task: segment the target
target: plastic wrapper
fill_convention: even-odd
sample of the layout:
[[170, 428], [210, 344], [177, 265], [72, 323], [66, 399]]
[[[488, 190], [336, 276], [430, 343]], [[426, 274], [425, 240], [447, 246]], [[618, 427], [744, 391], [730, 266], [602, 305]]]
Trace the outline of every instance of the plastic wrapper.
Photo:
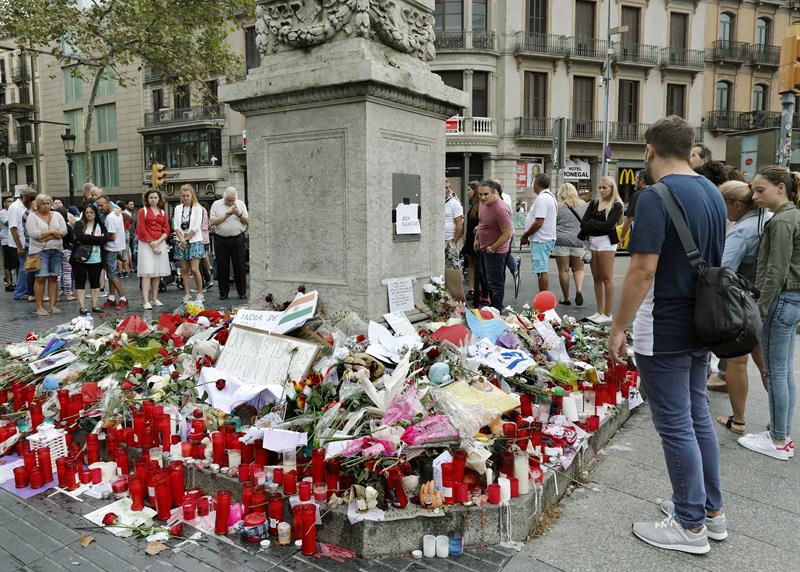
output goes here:
[[353, 312], [348, 312], [346, 316], [337, 322], [334, 327], [342, 332], [345, 336], [350, 337], [361, 335], [366, 335], [368, 330], [368, 324], [361, 319], [358, 315]]
[[407, 388], [405, 392], [394, 397], [390, 403], [382, 420], [382, 425], [392, 425], [401, 420], [408, 420], [412, 419], [417, 415], [423, 412], [423, 410], [416, 387], [412, 385]]
[[215, 362], [221, 353], [221, 346], [216, 340], [205, 340], [196, 342], [192, 347], [192, 356], [194, 360], [198, 360], [206, 356], [210, 357]]
[[120, 369], [126, 366], [130, 368], [135, 364], [140, 364], [143, 366], [150, 364], [160, 353], [161, 346], [156, 340], [149, 340], [147, 346], [141, 347], [131, 344], [124, 345], [114, 350], [108, 360], [109, 366], [114, 369]]
[[[364, 388], [358, 379], [358, 373], [354, 372], [345, 372], [339, 390], [339, 396], [342, 402], [346, 402], [359, 396], [364, 393]], [[367, 375], [365, 371], [363, 375]]]
[[392, 455], [396, 448], [390, 441], [374, 439], [369, 437], [361, 437], [352, 440], [342, 449], [341, 456], [346, 457], [352, 457], [360, 453], [367, 457], [372, 457], [380, 455]]
[[442, 411], [447, 417], [463, 438], [473, 438], [482, 428], [501, 416], [502, 412], [497, 409], [490, 409], [472, 405], [462, 404], [455, 400], [445, 392], [438, 389], [433, 389], [432, 394], [437, 410]]
[[410, 445], [423, 445], [427, 443], [459, 439], [460, 436], [458, 431], [446, 416], [437, 414], [428, 417], [419, 423], [408, 427], [402, 435], [401, 440]]
[[137, 335], [140, 335], [148, 332], [150, 328], [144, 320], [139, 316], [134, 314], [126, 318], [117, 326], [116, 331], [122, 333]]
[[326, 435], [333, 424], [337, 419], [341, 410], [342, 402], [338, 402], [324, 412], [316, 426], [315, 431], [315, 435]]

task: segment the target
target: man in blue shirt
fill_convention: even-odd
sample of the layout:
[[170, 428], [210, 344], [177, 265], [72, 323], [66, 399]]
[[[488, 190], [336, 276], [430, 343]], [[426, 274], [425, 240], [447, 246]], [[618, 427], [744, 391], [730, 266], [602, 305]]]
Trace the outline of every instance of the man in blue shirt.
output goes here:
[[[633, 525], [633, 534], [650, 545], [701, 555], [711, 550], [707, 539], [723, 540], [727, 534], [720, 487], [719, 445], [706, 402], [706, 379], [708, 352], [697, 337], [694, 323], [696, 272], [691, 266], [662, 200], [654, 188], [648, 186], [638, 199], [629, 250], [632, 254], [608, 344], [611, 358], [619, 362], [625, 351], [625, 330], [633, 320], [634, 352], [644, 388], [648, 396], [654, 424], [662, 440], [667, 468], [673, 489], [672, 502], [667, 501], [660, 507], [668, 517], [660, 522], [638, 522]], [[726, 214], [724, 201], [714, 185], [691, 169], [688, 162], [693, 140], [693, 130], [684, 119], [672, 116], [657, 121], [646, 132], [646, 171], [650, 179], [666, 184], [684, 215], [693, 238], [706, 264], [713, 267], [720, 265], [724, 245]]]

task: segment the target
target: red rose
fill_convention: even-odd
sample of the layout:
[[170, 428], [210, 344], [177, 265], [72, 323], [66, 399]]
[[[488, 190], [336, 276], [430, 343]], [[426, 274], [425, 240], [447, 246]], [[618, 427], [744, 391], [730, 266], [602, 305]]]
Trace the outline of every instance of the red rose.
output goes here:
[[163, 333], [161, 337], [161, 341], [162, 343], [166, 343], [169, 341], [170, 337], [171, 336], [167, 333]]
[[428, 352], [428, 356], [431, 358], [435, 358], [439, 356], [441, 352], [440, 351], [437, 347], [432, 347]]
[[170, 527], [168, 531], [171, 536], [174, 536], [179, 537], [183, 536], [183, 523], [180, 522]]
[[180, 374], [181, 373], [177, 370], [173, 370], [171, 373], [171, 376], [173, 380], [177, 380]]
[[420, 329], [418, 333], [419, 333], [420, 336], [423, 336], [428, 335], [429, 332], [425, 329]]
[[195, 419], [199, 419], [203, 417], [203, 412], [198, 408], [196, 408], [193, 412], [193, 416]]
[[306, 291], [306, 287], [304, 284], [300, 284], [302, 285], [298, 286], [297, 291], [300, 293], [305, 293]]
[[221, 378], [216, 381], [215, 385], [218, 391], [223, 391], [226, 385], [226, 380], [222, 378]]
[[228, 328], [224, 328], [216, 333], [214, 337], [219, 344], [224, 346], [226, 343], [230, 332]]
[[112, 512], [110, 512], [105, 514], [102, 520], [102, 524], [106, 526], [110, 526], [115, 524], [118, 520], [118, 515]]
[[134, 385], [129, 379], [125, 379], [121, 384], [121, 388], [126, 391], [131, 389], [135, 386]]
[[366, 337], [362, 334], [359, 334], [356, 338], [357, 343], [361, 343], [365, 341]]

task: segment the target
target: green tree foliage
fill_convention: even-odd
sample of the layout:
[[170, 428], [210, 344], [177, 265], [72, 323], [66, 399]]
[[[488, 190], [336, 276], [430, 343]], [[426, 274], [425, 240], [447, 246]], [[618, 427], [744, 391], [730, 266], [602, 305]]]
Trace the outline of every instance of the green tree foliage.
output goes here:
[[195, 84], [205, 90], [203, 81], [214, 76], [235, 74], [243, 70], [241, 58], [227, 45], [226, 37], [255, 12], [255, 0], [0, 0], [0, 35], [15, 42], [22, 48], [33, 46], [33, 53], [44, 50], [53, 56], [75, 76], [92, 83], [86, 115], [85, 134], [87, 176], [92, 177], [91, 131], [95, 98], [101, 81], [108, 73], [123, 87], [133, 79], [126, 70], [147, 66], [155, 73], [174, 79], [176, 84]]

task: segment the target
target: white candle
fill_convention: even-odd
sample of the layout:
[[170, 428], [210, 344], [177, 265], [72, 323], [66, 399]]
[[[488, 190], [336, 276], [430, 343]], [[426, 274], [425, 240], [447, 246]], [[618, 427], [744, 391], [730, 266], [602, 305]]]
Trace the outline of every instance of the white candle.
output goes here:
[[529, 468], [528, 455], [524, 453], [515, 455], [514, 470], [514, 476], [519, 480], [519, 494], [524, 495], [529, 493]]
[[584, 401], [582, 392], [578, 391], [570, 392], [570, 396], [574, 401], [576, 405], [579, 416], [584, 410], [584, 405], [583, 401]]
[[445, 535], [438, 535], [435, 540], [436, 546], [435, 550], [436, 556], [443, 558], [447, 558], [449, 555], [449, 537]]
[[228, 462], [229, 468], [233, 469], [238, 467], [241, 462], [241, 452], [238, 450], [232, 449], [227, 451], [228, 457]]
[[486, 482], [487, 486], [492, 484], [493, 482], [493, 471], [491, 468], [487, 468], [486, 471]]
[[578, 416], [577, 405], [575, 399], [571, 396], [564, 396], [562, 399], [562, 410], [564, 415], [568, 421], [573, 422], [578, 421]]
[[423, 535], [423, 555], [426, 557], [434, 557], [436, 554], [436, 537], [433, 535]]
[[497, 481], [500, 487], [501, 491], [501, 502], [505, 502], [510, 501], [511, 497], [511, 491], [510, 480], [505, 477], [499, 477]]

